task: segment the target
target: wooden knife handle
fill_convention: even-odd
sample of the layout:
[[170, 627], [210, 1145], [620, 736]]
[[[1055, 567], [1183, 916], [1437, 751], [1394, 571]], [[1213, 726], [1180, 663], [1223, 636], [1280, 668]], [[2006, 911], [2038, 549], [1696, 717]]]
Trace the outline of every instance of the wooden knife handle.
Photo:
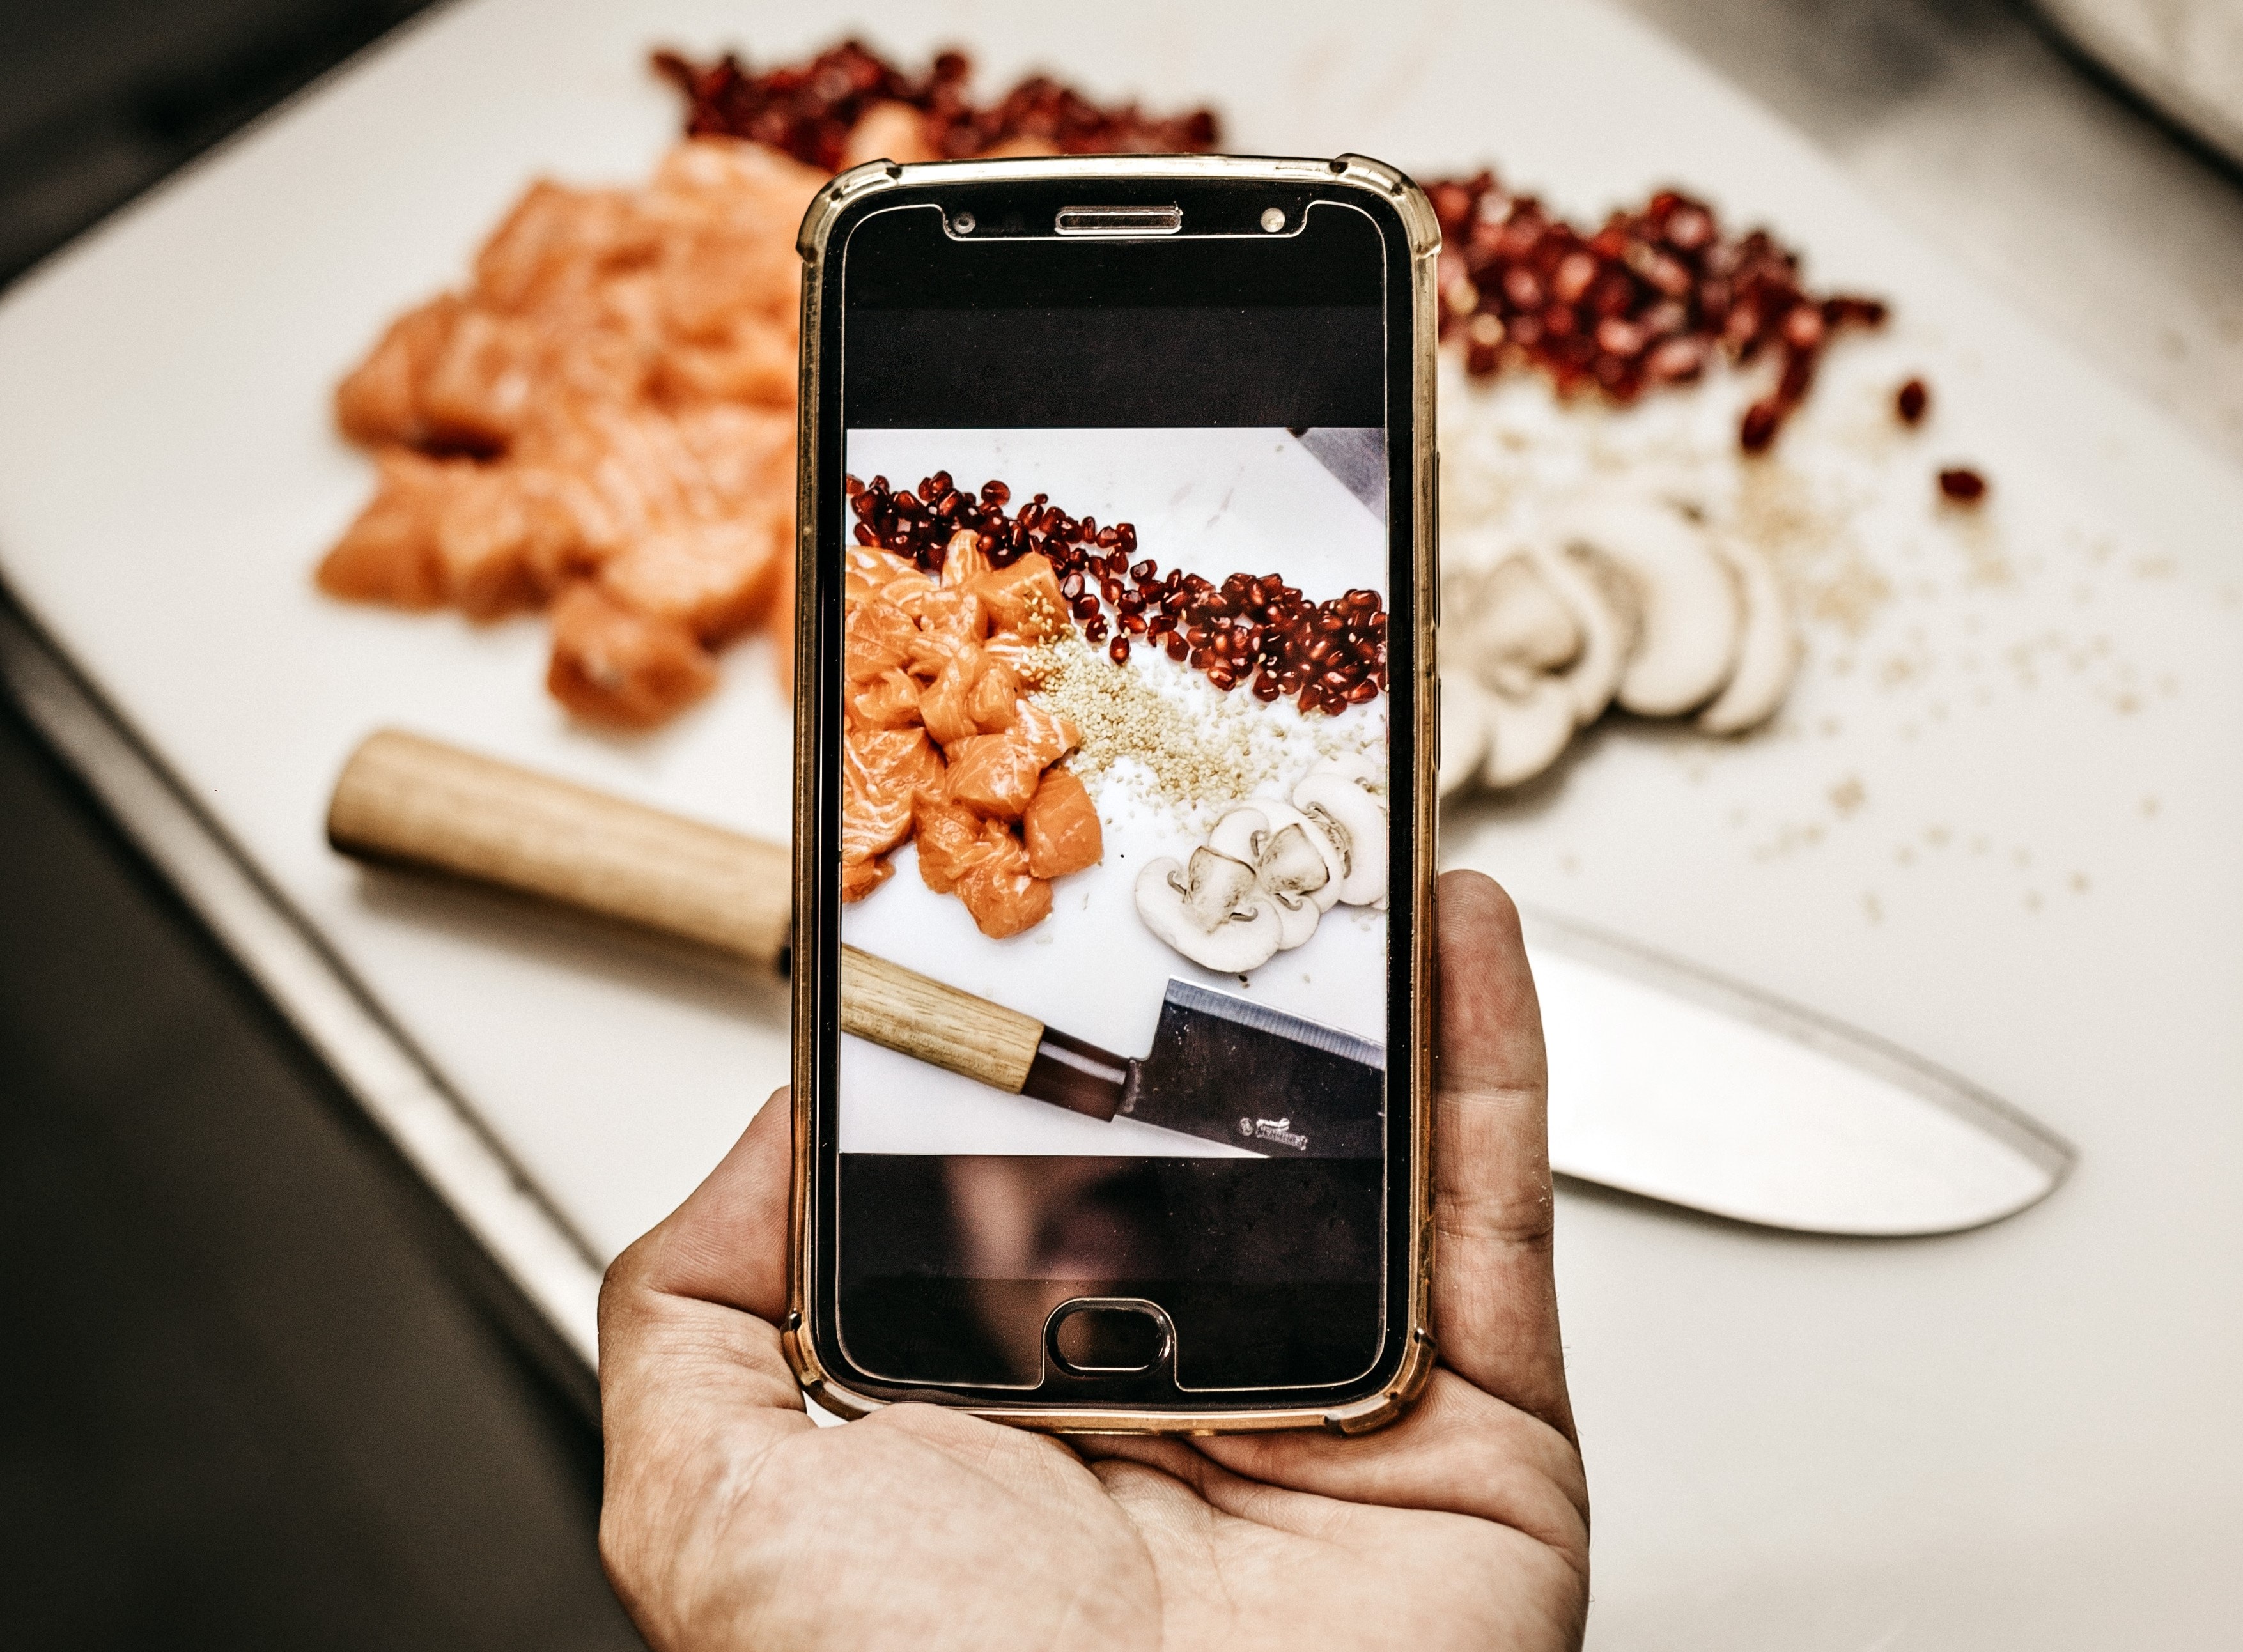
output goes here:
[[906, 1055], [1014, 1094], [1022, 1091], [1045, 1036], [1045, 1026], [1033, 1017], [991, 1003], [845, 944], [841, 949], [841, 1024], [844, 1031]]
[[358, 857], [431, 868], [553, 899], [721, 950], [765, 970], [781, 968], [790, 941], [792, 898], [791, 856], [787, 850], [398, 731], [382, 731], [368, 738], [349, 758], [333, 791], [327, 819], [327, 837], [336, 850]]

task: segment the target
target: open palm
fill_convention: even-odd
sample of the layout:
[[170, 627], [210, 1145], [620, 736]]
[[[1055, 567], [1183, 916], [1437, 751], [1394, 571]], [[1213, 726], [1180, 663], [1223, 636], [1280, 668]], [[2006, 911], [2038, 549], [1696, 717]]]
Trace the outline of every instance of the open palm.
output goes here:
[[1441, 883], [1434, 1320], [1442, 1360], [1420, 1404], [1394, 1427], [1354, 1440], [1310, 1432], [1178, 1440], [1106, 1437], [1066, 1442], [926, 1405], [896, 1405], [839, 1429], [810, 1422], [773, 1324], [785, 1311], [787, 1109], [767, 1105], [728, 1158], [678, 1212], [616, 1260], [602, 1296], [602, 1369], [608, 1473], [601, 1548], [619, 1594], [656, 1648], [1166, 1648], [1243, 1652], [1263, 1647], [1564, 1648], [1578, 1644], [1587, 1600], [1587, 1498], [1567, 1404], [1552, 1274], [1543, 1049], [1533, 991], [1510, 901], [1485, 877], [1452, 873]]

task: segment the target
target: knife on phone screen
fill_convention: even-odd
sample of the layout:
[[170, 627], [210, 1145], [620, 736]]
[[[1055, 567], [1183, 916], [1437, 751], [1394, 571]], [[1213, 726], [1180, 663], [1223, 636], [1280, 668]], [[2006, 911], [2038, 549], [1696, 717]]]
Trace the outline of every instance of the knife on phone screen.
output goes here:
[[[1752, 990], [1554, 917], [1530, 915], [1526, 930], [1551, 1055], [1551, 1161], [1559, 1174], [1744, 1222], [1811, 1232], [1865, 1236], [1922, 1235], [1977, 1227], [2028, 1207], [2056, 1187], [2073, 1160], [2068, 1145], [2020, 1111], [1918, 1058]], [[394, 730], [372, 735], [348, 760], [332, 797], [327, 829], [335, 849], [360, 859], [436, 870], [564, 903], [708, 946], [764, 969], [783, 968], [791, 919], [791, 859], [786, 850]], [[1249, 1005], [1259, 1020], [1196, 1002], [1229, 997], [1173, 982], [1162, 1027], [1196, 1028], [1202, 1042], [1241, 1028], [1342, 1064], [1375, 1071], [1374, 1044], [1335, 1052], [1343, 1036]], [[1224, 1115], [1182, 1102], [1189, 1087], [1163, 1079], [1158, 1123], [1266, 1152], [1273, 1144], [1221, 1136]], [[1156, 1078], [1183, 1070], [1156, 1044], [1137, 1061]], [[1290, 1118], [1281, 1105], [1229, 1110], [1229, 1123]], [[1362, 1104], [1339, 1094], [1334, 1117], [1360, 1118]], [[1095, 1051], [1108, 1061], [1126, 1086], [1128, 1056]], [[1018, 1091], [1047, 1029], [1037, 1028]]]

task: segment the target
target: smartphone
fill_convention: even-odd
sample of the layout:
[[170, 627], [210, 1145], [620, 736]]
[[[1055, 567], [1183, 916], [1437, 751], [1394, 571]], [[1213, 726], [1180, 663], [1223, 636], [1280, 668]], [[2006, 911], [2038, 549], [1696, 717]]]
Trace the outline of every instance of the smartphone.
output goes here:
[[1356, 1433], [1398, 1415], [1429, 1376], [1433, 512], [1434, 216], [1421, 191], [1394, 168], [1351, 155], [1330, 160], [1108, 157], [860, 166], [833, 179], [805, 218], [798, 618], [793, 1247], [788, 1353], [812, 1397], [845, 1416], [909, 1399], [1063, 1432], [1201, 1432], [1315, 1426]]

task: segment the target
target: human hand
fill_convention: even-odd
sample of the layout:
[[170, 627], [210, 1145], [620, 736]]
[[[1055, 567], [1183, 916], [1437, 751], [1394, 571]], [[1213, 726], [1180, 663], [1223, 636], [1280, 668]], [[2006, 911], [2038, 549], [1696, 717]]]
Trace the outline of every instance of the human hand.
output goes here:
[[1544, 1052], [1534, 992], [1511, 901], [1486, 877], [1452, 872], [1440, 882], [1434, 1318], [1440, 1363], [1418, 1404], [1398, 1423], [1356, 1439], [1307, 1432], [1212, 1437], [1056, 1439], [923, 1404], [895, 1404], [839, 1428], [812, 1424], [775, 1329], [786, 1307], [788, 1109], [774, 1097], [706, 1183], [609, 1270], [599, 1316], [607, 1476], [599, 1541], [610, 1578], [640, 1628], [661, 1652], [727, 1648], [1193, 1649], [1367, 1646], [1551, 1649], [1579, 1645], [1587, 1600], [1587, 1496], [1566, 1393], [1552, 1271]]

